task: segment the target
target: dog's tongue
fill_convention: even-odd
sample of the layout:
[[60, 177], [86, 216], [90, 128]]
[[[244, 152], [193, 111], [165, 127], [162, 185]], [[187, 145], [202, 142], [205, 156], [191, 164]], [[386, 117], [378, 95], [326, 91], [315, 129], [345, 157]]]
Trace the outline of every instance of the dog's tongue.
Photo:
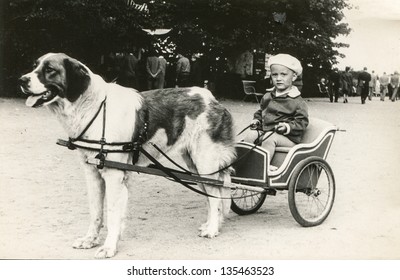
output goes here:
[[32, 95], [28, 97], [25, 104], [27, 105], [25, 106], [33, 107], [42, 96], [43, 95]]

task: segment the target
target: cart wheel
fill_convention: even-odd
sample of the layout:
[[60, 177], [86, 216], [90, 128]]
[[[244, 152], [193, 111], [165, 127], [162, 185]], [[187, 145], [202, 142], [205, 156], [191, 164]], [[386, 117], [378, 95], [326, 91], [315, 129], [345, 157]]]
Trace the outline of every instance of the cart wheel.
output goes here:
[[247, 215], [252, 214], [258, 211], [258, 210], [263, 204], [266, 198], [267, 194], [266, 192], [261, 193], [259, 192], [252, 191], [240, 189], [236, 189], [232, 191], [232, 202], [231, 207], [232, 211], [239, 215]]
[[324, 159], [317, 157], [309, 157], [298, 164], [295, 169], [289, 182], [289, 192], [288, 197], [289, 207], [293, 217], [299, 224], [305, 227], [308, 227], [320, 225], [328, 216], [333, 206], [335, 195], [335, 180], [332, 170], [328, 164]]

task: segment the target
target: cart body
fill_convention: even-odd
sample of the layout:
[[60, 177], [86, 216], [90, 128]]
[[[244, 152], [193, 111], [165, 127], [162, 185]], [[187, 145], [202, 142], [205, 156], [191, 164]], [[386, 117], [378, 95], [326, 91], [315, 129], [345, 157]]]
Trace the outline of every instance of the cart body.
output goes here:
[[[238, 158], [234, 165], [235, 173], [232, 177], [233, 183], [264, 187], [265, 192], [260, 194], [252, 191], [244, 190], [234, 190], [232, 208], [234, 212], [243, 215], [254, 213], [261, 207], [267, 194], [275, 194], [277, 190], [289, 190], [289, 205], [293, 215], [302, 216], [298, 213], [300, 204], [308, 204], [298, 201], [301, 197], [313, 204], [317, 205], [319, 214], [311, 214], [313, 218], [306, 218], [302, 221], [296, 220], [304, 226], [311, 226], [319, 224], [326, 218], [332, 207], [335, 194], [335, 182], [332, 170], [326, 161], [337, 127], [325, 121], [311, 118], [301, 143], [290, 148], [284, 147], [277, 147], [274, 157], [270, 161], [268, 152], [260, 146], [255, 147], [253, 143], [241, 142], [236, 143]], [[279, 169], [269, 172], [269, 162]], [[307, 208], [311, 205], [301, 205]]]

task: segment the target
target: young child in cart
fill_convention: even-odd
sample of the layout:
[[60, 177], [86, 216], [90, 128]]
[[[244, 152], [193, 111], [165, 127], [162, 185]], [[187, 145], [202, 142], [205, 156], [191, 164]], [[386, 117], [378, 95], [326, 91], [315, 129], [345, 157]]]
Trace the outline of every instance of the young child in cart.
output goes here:
[[[250, 130], [243, 141], [259, 144], [268, 151], [270, 156], [269, 161], [273, 158], [277, 146], [282, 147], [292, 147], [301, 142], [305, 130], [309, 122], [308, 117], [308, 108], [306, 102], [302, 99], [301, 94], [297, 87], [292, 84], [302, 72], [302, 67], [300, 61], [296, 58], [287, 54], [277, 54], [269, 59], [268, 64], [271, 70], [271, 76], [274, 87], [266, 92], [260, 103], [260, 109], [255, 112], [253, 121], [251, 123]], [[270, 165], [270, 170], [273, 171], [278, 168]]]

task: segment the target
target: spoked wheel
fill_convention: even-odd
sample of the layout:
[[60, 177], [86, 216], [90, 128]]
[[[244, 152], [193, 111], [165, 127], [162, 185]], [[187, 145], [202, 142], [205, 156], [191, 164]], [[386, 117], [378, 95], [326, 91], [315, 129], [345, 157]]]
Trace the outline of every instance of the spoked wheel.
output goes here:
[[308, 227], [320, 225], [328, 216], [333, 206], [335, 195], [335, 180], [332, 170], [328, 164], [324, 159], [317, 157], [309, 157], [298, 164], [289, 182], [289, 190], [288, 197], [289, 207], [293, 217], [299, 224], [305, 227]]
[[261, 193], [259, 192], [252, 191], [240, 189], [236, 189], [232, 191], [232, 202], [231, 207], [232, 211], [239, 215], [248, 215], [257, 212], [264, 202], [266, 198], [267, 194], [266, 192]]

